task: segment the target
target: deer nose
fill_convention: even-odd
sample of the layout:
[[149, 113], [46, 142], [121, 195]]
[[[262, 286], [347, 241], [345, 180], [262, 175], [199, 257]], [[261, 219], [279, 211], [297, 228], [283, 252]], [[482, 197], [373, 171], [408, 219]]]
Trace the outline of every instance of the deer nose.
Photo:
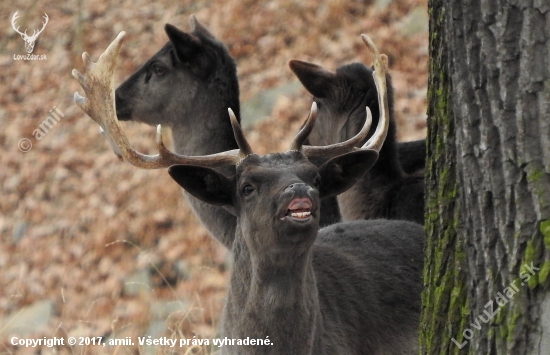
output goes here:
[[301, 193], [306, 194], [310, 188], [307, 184], [303, 183], [294, 183], [289, 185], [288, 185], [285, 190], [286, 193], [290, 193], [301, 194]]

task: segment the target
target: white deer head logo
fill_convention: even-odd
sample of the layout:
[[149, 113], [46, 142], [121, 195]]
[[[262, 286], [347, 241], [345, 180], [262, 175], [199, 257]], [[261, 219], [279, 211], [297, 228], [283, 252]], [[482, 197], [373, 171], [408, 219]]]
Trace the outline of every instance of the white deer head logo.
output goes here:
[[28, 54], [32, 53], [34, 48], [35, 42], [39, 34], [43, 31], [47, 24], [49, 19], [46, 13], [43, 17], [45, 21], [41, 30], [33, 30], [33, 34], [30, 36], [26, 35], [27, 30], [23, 33], [19, 31], [19, 26], [16, 27], [16, 21], [19, 16], [17, 10], [12, 19], [11, 24], [15, 31], [20, 34], [25, 42], [25, 47]]

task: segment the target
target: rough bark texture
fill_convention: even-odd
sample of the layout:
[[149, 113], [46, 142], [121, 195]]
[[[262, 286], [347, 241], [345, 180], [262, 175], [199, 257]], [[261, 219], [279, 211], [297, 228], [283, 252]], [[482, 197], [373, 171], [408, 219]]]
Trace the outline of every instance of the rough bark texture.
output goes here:
[[[426, 186], [426, 227], [427, 237], [421, 342], [422, 354], [550, 354], [550, 298], [548, 277], [550, 269], [550, 3], [546, 0], [453, 0], [444, 2], [434, 0], [429, 2], [430, 20], [430, 65]], [[528, 268], [531, 264], [540, 270]]]
[[451, 335], [460, 334], [460, 329], [465, 326], [463, 311], [466, 305], [466, 276], [464, 264], [464, 247], [457, 237], [460, 207], [457, 195], [456, 161], [454, 140], [455, 132], [451, 102], [451, 87], [448, 75], [449, 57], [446, 50], [445, 9], [440, 2], [432, 1], [430, 5], [430, 72], [428, 98], [430, 103], [428, 110], [428, 127], [429, 135], [427, 141], [428, 158], [425, 171], [426, 205], [426, 221], [425, 225], [427, 240], [424, 273], [424, 287], [420, 339], [422, 354], [444, 354], [459, 353], [451, 341]]

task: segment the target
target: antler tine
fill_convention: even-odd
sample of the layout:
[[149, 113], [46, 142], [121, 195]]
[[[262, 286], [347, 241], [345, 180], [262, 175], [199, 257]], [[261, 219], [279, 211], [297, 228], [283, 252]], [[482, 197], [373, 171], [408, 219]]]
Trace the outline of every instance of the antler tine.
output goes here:
[[251, 147], [247, 141], [245, 137], [241, 127], [232, 109], [228, 107], [228, 111], [235, 139], [239, 148], [239, 154], [240, 158], [244, 158], [249, 155], [253, 154]]
[[[48, 23], [49, 19], [48, 15], [45, 13], [46, 14], [42, 17], [45, 19], [45, 22], [43, 22], [43, 26], [42, 29], [38, 30], [38, 32], [36, 36], [42, 32], [45, 28]], [[34, 37], [34, 32], [33, 35]]]
[[357, 135], [351, 138], [346, 141], [326, 146], [302, 146], [302, 152], [310, 158], [324, 158], [328, 159], [349, 152], [353, 150], [357, 150], [356, 145], [365, 140], [370, 130], [372, 122], [372, 115], [369, 107], [366, 107], [366, 120], [363, 127]]
[[45, 12], [45, 16], [42, 17], [45, 19], [45, 22], [42, 22], [43, 26], [40, 30], [33, 30], [33, 35], [29, 38], [35, 38], [41, 33], [42, 33], [46, 26], [49, 20], [49, 18], [47, 14]]
[[18, 11], [18, 9], [14, 15], [13, 14], [12, 20], [11, 22], [12, 26], [16, 32], [23, 36], [25, 34], [19, 31], [20, 26], [17, 26], [17, 29], [16, 26], [16, 22], [19, 17]]
[[239, 161], [239, 149], [206, 156], [182, 156], [169, 151], [163, 143], [160, 124], [157, 128], [157, 146], [160, 154], [154, 155], [146, 155], [138, 152], [131, 148], [128, 140], [123, 133], [118, 121], [116, 114], [114, 94], [113, 75], [114, 68], [125, 32], [121, 32], [100, 57], [96, 63], [92, 62], [88, 54], [83, 52], [83, 60], [85, 64], [85, 75], [81, 74], [76, 70], [72, 70], [72, 75], [80, 84], [88, 97], [84, 97], [75, 92], [74, 97], [75, 102], [98, 124], [117, 155], [135, 166], [147, 169], [155, 169], [168, 167], [175, 164], [189, 164], [213, 167], [235, 164]]
[[317, 116], [318, 110], [316, 102], [313, 102], [310, 112], [308, 116], [304, 125], [297, 134], [291, 144], [290, 150], [297, 151], [301, 151], [303, 144], [311, 132], [314, 126]]
[[[151, 157], [155, 158], [155, 164], [160, 165], [152, 168], [159, 168], [167, 167], [178, 164], [185, 164], [209, 167], [217, 167], [225, 165], [236, 165], [241, 159], [241, 155], [242, 151], [238, 149], [202, 156], [186, 156], [177, 154], [172, 152], [166, 148], [163, 142], [161, 125], [159, 124], [157, 127], [156, 141], [159, 154]], [[147, 157], [149, 156], [141, 155]]]
[[387, 96], [386, 75], [388, 68], [388, 57], [384, 54], [381, 55], [373, 41], [366, 35], [362, 33], [361, 37], [364, 42], [372, 53], [374, 58], [374, 71], [373, 75], [378, 95], [378, 99], [380, 114], [379, 122], [376, 130], [372, 137], [361, 147], [364, 149], [371, 149], [379, 152], [386, 138], [389, 126], [389, 106]]

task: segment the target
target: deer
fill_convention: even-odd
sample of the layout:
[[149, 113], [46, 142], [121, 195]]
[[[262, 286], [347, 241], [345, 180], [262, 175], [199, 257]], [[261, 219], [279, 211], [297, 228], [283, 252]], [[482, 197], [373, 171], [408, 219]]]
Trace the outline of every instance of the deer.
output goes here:
[[[416, 337], [418, 332], [424, 236], [423, 227], [413, 222], [393, 220], [362, 220], [343, 222], [320, 229], [320, 202], [323, 197], [337, 195], [350, 188], [375, 164], [389, 128], [386, 86], [387, 57], [380, 54], [370, 38], [361, 35], [374, 57], [374, 73], [380, 106], [377, 127], [372, 137], [357, 149], [358, 144], [366, 140], [372, 121], [370, 109], [366, 106], [366, 120], [358, 134], [346, 141], [324, 146], [313, 146], [304, 144], [312, 130], [318, 113], [315, 102], [303, 127], [296, 135], [288, 151], [260, 156], [253, 152], [233, 111], [228, 109], [230, 123], [237, 145], [235, 149], [198, 156], [179, 154], [168, 150], [163, 143], [161, 125], [157, 126], [157, 155], [146, 155], [134, 150], [123, 133], [116, 115], [113, 81], [113, 71], [124, 34], [122, 31], [94, 64], [87, 52], [82, 55], [85, 66], [84, 75], [74, 69], [72, 75], [80, 84], [86, 96], [75, 92], [74, 99], [78, 106], [100, 126], [123, 159], [140, 168], [167, 168], [171, 177], [190, 194], [208, 204], [225, 208], [236, 217], [235, 237], [230, 251], [234, 261], [230, 275], [229, 288], [220, 323], [221, 354], [276, 354], [280, 355], [333, 354], [413, 354], [417, 352]], [[223, 165], [231, 168], [229, 173], [219, 170]]]
[[[402, 143], [398, 143], [396, 137], [396, 127], [393, 108], [393, 89], [391, 83], [391, 76], [387, 74], [389, 110], [389, 128], [387, 137], [376, 164], [351, 188], [337, 197], [339, 210], [343, 220], [372, 219], [380, 218], [408, 220], [424, 224], [424, 188], [423, 171], [425, 160], [425, 140]], [[365, 113], [361, 108], [367, 106], [372, 110], [374, 118], [378, 117], [379, 100], [371, 69], [362, 63], [353, 63], [341, 66], [333, 72], [318, 65], [297, 60], [291, 60], [288, 65], [317, 103], [319, 111], [317, 123], [307, 141], [315, 145], [324, 145], [343, 141], [355, 135], [361, 127], [361, 122], [365, 121]]]
[[[231, 107], [240, 122], [239, 89], [236, 65], [224, 44], [215, 38], [210, 31], [192, 14], [189, 19], [191, 32], [187, 33], [170, 24], [165, 25], [165, 31], [169, 41], [116, 89], [116, 111], [119, 120], [140, 122], [155, 126], [160, 124], [172, 130], [175, 153], [200, 156], [237, 148], [230, 123], [226, 118], [227, 107]], [[207, 204], [185, 192], [185, 197], [190, 204], [194, 213], [212, 236], [227, 248], [231, 247], [234, 236], [236, 218], [223, 208]], [[227, 172], [228, 167], [219, 167]]]
[[32, 53], [34, 49], [35, 43], [39, 34], [44, 30], [49, 20], [49, 16], [45, 13], [43, 17], [45, 20], [45, 22], [42, 22], [42, 28], [39, 30], [33, 30], [33, 34], [30, 36], [27, 35], [27, 29], [23, 32], [19, 31], [20, 26], [17, 26], [16, 22], [19, 17], [18, 11], [12, 16], [11, 24], [13, 28], [17, 33], [21, 35], [21, 36], [25, 42], [25, 48], [28, 54]]

